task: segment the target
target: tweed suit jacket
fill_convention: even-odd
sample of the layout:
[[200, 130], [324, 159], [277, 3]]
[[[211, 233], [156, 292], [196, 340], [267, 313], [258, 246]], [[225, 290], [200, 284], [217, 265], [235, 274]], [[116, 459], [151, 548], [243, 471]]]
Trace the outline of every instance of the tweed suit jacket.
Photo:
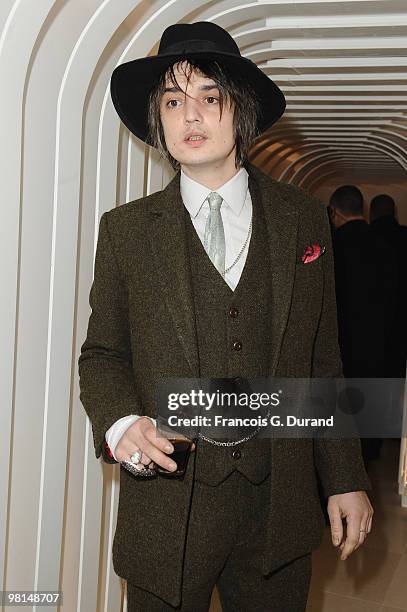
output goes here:
[[[186, 249], [179, 171], [165, 189], [105, 212], [100, 221], [93, 282], [89, 298], [91, 309], [87, 333], [79, 358], [80, 398], [91, 422], [96, 456], [113, 463], [103, 450], [105, 432], [119, 418], [133, 413], [156, 416], [155, 394], [157, 381], [163, 377], [199, 377], [198, 349], [193, 311], [193, 298]], [[337, 333], [337, 321], [331, 237], [325, 205], [297, 187], [275, 181], [247, 162], [250, 193], [254, 203], [260, 199], [264, 208], [271, 255], [272, 303], [270, 377], [337, 377], [342, 375]], [[323, 534], [324, 522], [317, 481], [325, 496], [357, 490], [369, 490], [371, 486], [362, 461], [359, 440], [273, 439], [271, 443], [270, 515], [264, 537], [270, 554], [265, 556], [263, 568], [265, 574], [319, 546]], [[116, 529], [113, 546], [113, 562], [116, 573], [130, 582], [154, 593], [176, 607], [180, 602], [183, 553], [193, 486], [193, 467], [196, 453], [192, 453], [184, 480], [158, 478], [141, 481], [120, 467], [120, 492]], [[325, 245], [326, 254], [305, 266], [300, 260], [306, 246], [314, 243]]]

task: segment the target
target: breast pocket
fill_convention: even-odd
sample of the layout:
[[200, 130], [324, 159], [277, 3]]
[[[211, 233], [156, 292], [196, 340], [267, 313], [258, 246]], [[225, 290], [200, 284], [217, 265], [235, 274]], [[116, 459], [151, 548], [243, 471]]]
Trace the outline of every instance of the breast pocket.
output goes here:
[[292, 323], [309, 327], [313, 329], [318, 319], [322, 302], [323, 288], [323, 272], [321, 260], [319, 259], [307, 264], [299, 263], [296, 266], [290, 318]]

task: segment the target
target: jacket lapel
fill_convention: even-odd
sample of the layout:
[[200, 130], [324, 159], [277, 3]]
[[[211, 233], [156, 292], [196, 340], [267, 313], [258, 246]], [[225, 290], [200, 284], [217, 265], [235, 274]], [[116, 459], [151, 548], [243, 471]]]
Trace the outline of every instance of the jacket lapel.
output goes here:
[[[177, 173], [165, 189], [155, 194], [149, 211], [150, 225], [149, 239], [156, 266], [156, 273], [191, 370], [192, 376], [199, 376], [199, 361], [191, 278], [185, 238], [184, 215], [184, 206], [180, 192], [180, 172]], [[249, 189], [254, 205], [263, 204], [269, 240], [271, 273], [272, 277], [272, 319], [271, 323], [272, 335], [272, 346], [270, 364], [270, 376], [275, 376], [283, 338], [289, 314], [295, 274], [298, 210], [290, 197], [285, 196], [280, 184], [267, 176], [250, 163], [246, 163], [245, 167], [249, 174]]]
[[249, 187], [253, 202], [262, 203], [263, 205], [269, 239], [270, 261], [272, 280], [272, 302], [271, 341], [270, 376], [276, 376], [277, 368], [284, 334], [287, 324], [290, 308], [295, 275], [297, 230], [298, 224], [298, 208], [289, 196], [285, 194], [281, 184], [264, 174], [251, 164], [244, 165], [249, 173]]
[[149, 238], [153, 255], [155, 260], [156, 274], [179, 338], [182, 345], [193, 376], [199, 376], [199, 362], [192, 289], [188, 256], [185, 238], [184, 215], [184, 206], [180, 192], [180, 172], [177, 173], [165, 189], [155, 195], [149, 211], [150, 225]]

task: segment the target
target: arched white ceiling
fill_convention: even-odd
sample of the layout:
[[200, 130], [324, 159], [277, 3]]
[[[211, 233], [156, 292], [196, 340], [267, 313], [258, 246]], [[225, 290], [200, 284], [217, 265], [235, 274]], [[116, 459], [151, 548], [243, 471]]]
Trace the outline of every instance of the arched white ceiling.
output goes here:
[[407, 113], [407, 4], [404, 0], [303, 0], [295, 2], [269, 0], [265, 2], [246, 4], [229, 10], [240, 22], [251, 12], [250, 6], [256, 5], [256, 17], [265, 21], [253, 28], [249, 21], [236, 29], [236, 39], [244, 54], [258, 64], [284, 91], [287, 101], [287, 110], [280, 122], [261, 137], [252, 155], [252, 160], [277, 178], [311, 189], [326, 178], [355, 179], [366, 183], [379, 176], [384, 184], [404, 181], [407, 167], [406, 143]]
[[[404, 181], [407, 164], [405, 149], [407, 118], [407, 4], [405, 0], [261, 0], [246, 3], [235, 0], [208, 2], [197, 7], [191, 1], [188, 5], [189, 12], [182, 21], [210, 20], [227, 28], [240, 46], [242, 54], [258, 64], [284, 91], [287, 101], [287, 110], [281, 121], [259, 139], [250, 158], [264, 170], [280, 179], [279, 166], [286, 182], [297, 182], [308, 189], [313, 185], [316, 174], [319, 183], [327, 176], [350, 177], [368, 182], [380, 174], [384, 183]], [[118, 62], [137, 56], [134, 38], [130, 43]], [[289, 168], [282, 161], [284, 150], [297, 152], [296, 159], [290, 161]], [[274, 143], [281, 145], [279, 155], [270, 155], [264, 164], [264, 147], [272, 152]], [[301, 152], [303, 145], [310, 145], [305, 165]], [[165, 14], [170, 14], [175, 7], [169, 2]], [[326, 150], [327, 158], [319, 153], [322, 145]], [[156, 50], [158, 39], [151, 48]]]

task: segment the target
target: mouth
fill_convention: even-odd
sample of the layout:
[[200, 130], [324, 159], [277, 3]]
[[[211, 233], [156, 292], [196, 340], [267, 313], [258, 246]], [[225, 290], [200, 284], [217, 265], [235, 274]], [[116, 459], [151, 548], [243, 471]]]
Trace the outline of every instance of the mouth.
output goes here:
[[184, 139], [185, 143], [190, 146], [199, 146], [203, 144], [207, 139], [205, 136], [198, 134], [194, 134]]

